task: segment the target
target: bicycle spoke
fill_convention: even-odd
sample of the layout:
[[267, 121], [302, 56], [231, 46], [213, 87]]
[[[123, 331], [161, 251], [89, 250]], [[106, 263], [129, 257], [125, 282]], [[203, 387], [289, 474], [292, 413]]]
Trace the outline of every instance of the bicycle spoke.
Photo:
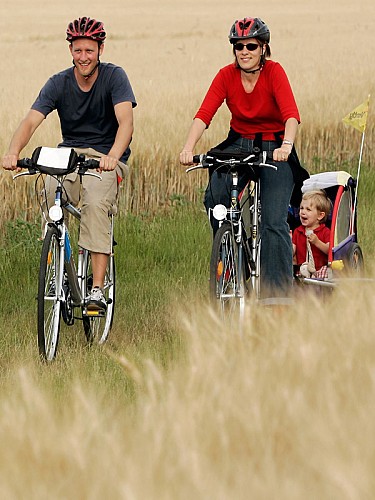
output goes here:
[[214, 239], [211, 258], [210, 273], [210, 283], [211, 297], [214, 302], [218, 304], [224, 317], [229, 318], [240, 317], [243, 315], [245, 300], [246, 289], [243, 268], [239, 269], [239, 257], [238, 246], [232, 233], [232, 226], [229, 224], [224, 224], [217, 232]]

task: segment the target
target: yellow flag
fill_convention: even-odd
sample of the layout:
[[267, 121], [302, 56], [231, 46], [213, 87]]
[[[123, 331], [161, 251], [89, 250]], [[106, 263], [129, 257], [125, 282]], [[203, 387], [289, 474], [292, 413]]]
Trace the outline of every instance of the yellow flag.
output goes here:
[[368, 113], [370, 97], [369, 95], [367, 100], [356, 108], [342, 119], [344, 123], [353, 127], [361, 132], [365, 132]]

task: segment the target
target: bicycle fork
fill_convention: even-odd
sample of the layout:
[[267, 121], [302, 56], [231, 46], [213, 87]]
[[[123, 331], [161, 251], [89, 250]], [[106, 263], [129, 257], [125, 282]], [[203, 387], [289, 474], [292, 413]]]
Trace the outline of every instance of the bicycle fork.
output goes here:
[[238, 173], [234, 172], [232, 177], [231, 200], [230, 218], [232, 225], [233, 236], [236, 242], [237, 250], [237, 260], [238, 268], [235, 274], [237, 282], [235, 286], [235, 291], [236, 297], [242, 298], [244, 295], [244, 291], [241, 285], [243, 276], [242, 275], [244, 269], [245, 259], [243, 245], [243, 229], [241, 217], [241, 210], [238, 197], [239, 197], [238, 186]]
[[251, 267], [251, 283], [253, 288], [257, 293], [257, 297], [259, 294], [259, 288], [260, 266], [260, 237], [259, 233], [260, 229], [259, 224], [259, 209], [260, 205], [259, 184], [260, 181], [258, 181], [258, 185], [255, 185], [253, 196], [253, 206], [251, 210], [251, 236], [249, 241], [251, 242], [251, 256], [252, 262], [256, 264]]

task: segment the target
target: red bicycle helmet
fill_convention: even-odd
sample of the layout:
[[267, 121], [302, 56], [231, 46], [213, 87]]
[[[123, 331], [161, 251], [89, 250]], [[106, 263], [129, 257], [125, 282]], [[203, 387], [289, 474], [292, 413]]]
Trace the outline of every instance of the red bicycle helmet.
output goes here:
[[269, 43], [270, 39], [270, 31], [268, 27], [260, 18], [255, 18], [247, 17], [241, 20], [236, 20], [230, 29], [229, 38], [230, 43], [235, 44], [239, 39], [254, 38], [259, 40], [264, 43]]
[[106, 37], [106, 33], [102, 22], [88, 17], [83, 17], [75, 20], [69, 23], [66, 33], [67, 35], [66, 40], [70, 42], [78, 38], [88, 38], [96, 41], [100, 43], [104, 42]]

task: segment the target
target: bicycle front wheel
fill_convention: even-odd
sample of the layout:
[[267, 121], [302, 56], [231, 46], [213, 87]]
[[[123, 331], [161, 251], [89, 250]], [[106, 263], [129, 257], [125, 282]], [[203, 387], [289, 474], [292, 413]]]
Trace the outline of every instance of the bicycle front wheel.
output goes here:
[[213, 242], [210, 266], [210, 295], [214, 304], [218, 304], [225, 317], [232, 318], [236, 317], [240, 318], [244, 315], [245, 300], [247, 289], [245, 278], [245, 253], [235, 240], [232, 224], [224, 223], [217, 231]]
[[[96, 311], [87, 311], [85, 305], [83, 308], [83, 324], [86, 337], [89, 343], [97, 342], [99, 344], [104, 343], [107, 339], [112, 326], [114, 314], [115, 300], [115, 266], [114, 253], [108, 256], [108, 260], [103, 291], [107, 304], [107, 310], [103, 313]], [[83, 265], [85, 287], [84, 294], [86, 300], [91, 291], [93, 280], [92, 267], [90, 253], [85, 250]]]
[[61, 304], [61, 292], [58, 288], [58, 277], [61, 276], [61, 267], [64, 263], [60, 261], [60, 248], [57, 228], [50, 226], [47, 231], [43, 243], [40, 262], [38, 289], [38, 342], [39, 354], [44, 361], [52, 361], [56, 355], [58, 345], [60, 326]]

